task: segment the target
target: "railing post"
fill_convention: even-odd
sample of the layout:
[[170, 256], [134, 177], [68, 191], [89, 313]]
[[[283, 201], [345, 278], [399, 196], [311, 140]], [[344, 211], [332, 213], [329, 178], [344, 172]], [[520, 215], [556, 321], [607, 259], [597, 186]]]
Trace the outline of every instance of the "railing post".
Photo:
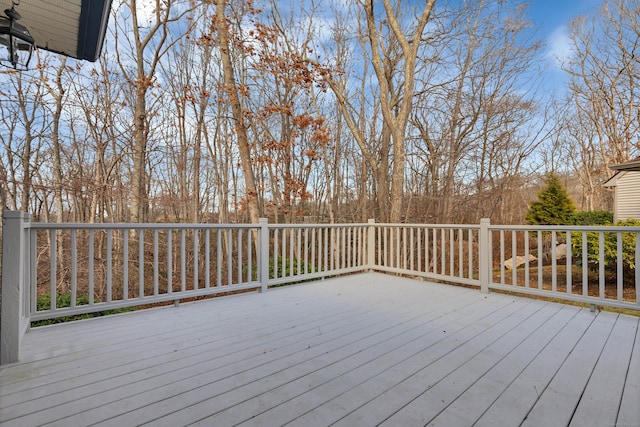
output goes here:
[[260, 279], [261, 285], [260, 292], [264, 292], [268, 290], [269, 270], [269, 237], [268, 218], [259, 218], [260, 231], [259, 250], [258, 254], [260, 273]]
[[490, 219], [486, 218], [482, 218], [480, 222], [479, 238], [478, 242], [479, 262], [479, 274], [480, 288], [482, 293], [489, 293], [489, 285], [491, 278], [491, 272], [492, 270], [491, 265], [489, 265], [491, 257], [489, 255], [492, 250], [490, 246], [490, 230], [489, 232]]
[[26, 288], [25, 277], [27, 256], [26, 252], [28, 235], [26, 237], [24, 231], [25, 223], [29, 223], [29, 215], [20, 211], [3, 211], [2, 250], [2, 297], [0, 317], [0, 365], [17, 362], [20, 357], [20, 350], [22, 338], [29, 325], [28, 312], [25, 313], [25, 307], [28, 303], [25, 292]]
[[368, 219], [367, 236], [367, 265], [369, 271], [373, 271], [375, 264], [376, 257], [375, 256], [375, 219]]

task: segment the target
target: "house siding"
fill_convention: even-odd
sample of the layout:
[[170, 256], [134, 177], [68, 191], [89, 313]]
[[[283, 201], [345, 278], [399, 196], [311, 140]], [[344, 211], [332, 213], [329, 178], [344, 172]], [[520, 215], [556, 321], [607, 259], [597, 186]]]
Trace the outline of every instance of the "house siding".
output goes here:
[[616, 220], [625, 220], [629, 218], [633, 218], [640, 219], [640, 171], [629, 171], [627, 172], [622, 172], [616, 183]]

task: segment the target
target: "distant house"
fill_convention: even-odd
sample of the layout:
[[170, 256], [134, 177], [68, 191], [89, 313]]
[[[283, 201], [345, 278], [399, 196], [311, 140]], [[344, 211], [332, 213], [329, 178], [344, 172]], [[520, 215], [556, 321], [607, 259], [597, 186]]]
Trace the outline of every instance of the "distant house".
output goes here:
[[640, 219], [640, 157], [631, 161], [610, 166], [610, 169], [615, 170], [616, 174], [606, 182], [604, 184], [605, 187], [614, 189], [615, 193], [614, 208], [614, 221], [625, 220], [629, 218], [633, 218]]

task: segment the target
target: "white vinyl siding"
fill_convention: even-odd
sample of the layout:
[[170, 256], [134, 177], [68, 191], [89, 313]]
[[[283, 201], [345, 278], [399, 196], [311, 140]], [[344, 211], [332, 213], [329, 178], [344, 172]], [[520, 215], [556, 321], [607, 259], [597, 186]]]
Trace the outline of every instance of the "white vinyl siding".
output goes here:
[[622, 171], [616, 183], [616, 220], [624, 220], [630, 218], [640, 219], [640, 171], [628, 171], [623, 173]]

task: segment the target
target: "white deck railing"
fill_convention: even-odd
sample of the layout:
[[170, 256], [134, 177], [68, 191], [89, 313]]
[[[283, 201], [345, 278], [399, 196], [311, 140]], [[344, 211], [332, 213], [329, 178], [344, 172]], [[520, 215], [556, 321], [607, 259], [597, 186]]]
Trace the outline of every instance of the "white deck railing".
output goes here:
[[[616, 226], [515, 226], [489, 225], [491, 243], [488, 252], [491, 258], [498, 248], [498, 260], [489, 259], [489, 265], [498, 266], [493, 272], [488, 285], [490, 289], [504, 290], [599, 305], [640, 310], [640, 259], [640, 227]], [[517, 255], [531, 260], [507, 272], [504, 261]]]
[[478, 250], [478, 246], [480, 235], [480, 225], [440, 225], [376, 224], [372, 226], [375, 237], [375, 254], [371, 268], [380, 271], [421, 277], [436, 280], [476, 286], [480, 286], [480, 258]]
[[[208, 224], [84, 224], [30, 223], [28, 214], [7, 211], [3, 213], [2, 343], [0, 363], [9, 363], [18, 360], [21, 339], [32, 321], [181, 300], [219, 293], [258, 289], [265, 292], [269, 287], [342, 274], [374, 270], [478, 287], [486, 293], [491, 289], [544, 296], [598, 305], [640, 309], [640, 269], [634, 267], [640, 262], [640, 227], [501, 226], [491, 224], [484, 218], [479, 225], [377, 224], [372, 220], [365, 224], [342, 224], [292, 225], [270, 224], [263, 218], [259, 224], [226, 225]], [[509, 270], [504, 262], [517, 256], [535, 259]], [[562, 256], [558, 242], [566, 245]]]

